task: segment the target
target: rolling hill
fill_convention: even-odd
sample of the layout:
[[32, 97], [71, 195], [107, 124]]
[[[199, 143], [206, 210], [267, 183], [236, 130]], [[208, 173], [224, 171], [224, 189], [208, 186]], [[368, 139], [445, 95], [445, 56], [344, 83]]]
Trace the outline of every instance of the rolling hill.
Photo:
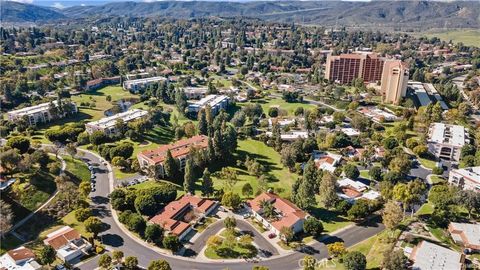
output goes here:
[[[292, 23], [290, 22], [316, 25], [373, 28], [383, 27], [424, 29], [439, 28], [480, 28], [480, 2], [474, 1], [441, 2], [429, 1], [382, 1], [360, 2], [332, 1], [282, 1], [222, 2], [200, 1], [159, 1], [155, 2], [118, 2], [97, 6], [76, 6], [64, 9], [58, 10], [11, 2], [4, 2], [6, 9], [2, 8], [1, 13], [3, 20], [17, 22], [51, 20], [66, 18], [70, 19], [90, 17], [123, 16], [143, 17], [160, 16], [186, 19], [191, 18], [211, 16], [226, 17], [237, 17], [242, 16], [258, 18], [266, 20]], [[25, 6], [21, 10], [19, 6]]]

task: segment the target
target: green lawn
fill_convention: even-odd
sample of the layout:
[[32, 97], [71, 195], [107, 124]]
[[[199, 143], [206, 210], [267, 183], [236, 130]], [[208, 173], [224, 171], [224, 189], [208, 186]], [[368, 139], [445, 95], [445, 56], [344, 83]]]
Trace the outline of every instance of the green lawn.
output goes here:
[[433, 205], [429, 203], [424, 203], [420, 208], [415, 214], [418, 216], [427, 215], [431, 215], [433, 213], [434, 209]]
[[[72, 96], [71, 100], [75, 102], [79, 108], [79, 114], [87, 116], [88, 120], [93, 121], [97, 120], [104, 117], [104, 112], [112, 107], [115, 102], [124, 99], [129, 99], [133, 98], [138, 99], [139, 97], [129, 92], [124, 90], [121, 86], [108, 86], [103, 88], [85, 93], [80, 95]], [[91, 108], [86, 106], [80, 106], [81, 102], [95, 103], [95, 107]], [[107, 96], [111, 96], [111, 102], [107, 101], [106, 98]]]
[[71, 173], [80, 180], [83, 181], [89, 181], [91, 175], [90, 170], [89, 171], [87, 164], [82, 161], [77, 159], [73, 159], [69, 156], [65, 156], [63, 157], [67, 164], [67, 171]]
[[437, 37], [447, 42], [451, 40], [455, 43], [461, 42], [466, 45], [475, 46], [480, 47], [480, 30], [475, 30], [471, 29], [473, 30], [453, 30], [445, 31], [434, 33], [426, 33], [425, 35], [430, 38], [433, 37]]
[[[266, 167], [267, 171], [270, 176], [270, 180], [267, 185], [274, 188], [274, 190], [282, 196], [288, 197], [290, 194], [291, 187], [293, 183], [298, 176], [291, 172], [280, 163], [280, 154], [270, 147], [264, 144], [263, 142], [250, 139], [238, 141], [238, 147], [235, 155], [237, 159], [245, 160], [247, 154], [251, 158], [256, 158], [262, 165]], [[233, 191], [241, 195], [241, 188], [245, 183], [249, 183], [253, 186], [254, 194], [258, 191], [259, 182], [256, 176], [249, 175], [247, 171], [235, 165], [236, 166], [229, 166], [237, 171], [238, 179], [237, 183], [233, 186]], [[218, 176], [214, 176], [213, 178], [215, 189], [222, 189], [224, 186], [224, 180], [219, 178]]]
[[444, 184], [448, 181], [447, 180], [437, 175], [432, 175], [430, 178], [433, 185], [440, 184]]
[[353, 222], [333, 211], [324, 208], [319, 206], [311, 210], [310, 213], [313, 216], [319, 219], [322, 223], [324, 228], [324, 232], [327, 233], [331, 233], [335, 231], [350, 225], [354, 223]]
[[248, 102], [239, 104], [237, 104], [241, 106], [244, 104], [252, 104], [257, 103], [261, 105], [263, 109], [264, 113], [268, 114], [269, 109], [274, 106], [278, 106], [281, 110], [285, 110], [288, 114], [288, 115], [292, 116], [294, 115], [294, 111], [299, 107], [303, 107], [305, 109], [311, 109], [316, 108], [316, 106], [311, 104], [305, 103], [289, 103], [280, 98], [274, 97], [266, 97], [260, 100], [255, 100]]
[[418, 157], [419, 162], [425, 167], [429, 169], [432, 169], [436, 167], [436, 161], [434, 160]]

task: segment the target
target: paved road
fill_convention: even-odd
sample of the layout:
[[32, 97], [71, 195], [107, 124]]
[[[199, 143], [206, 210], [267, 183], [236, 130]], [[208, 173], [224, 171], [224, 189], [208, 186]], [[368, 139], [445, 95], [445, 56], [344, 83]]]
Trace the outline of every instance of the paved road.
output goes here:
[[[122, 250], [126, 256], [137, 256], [140, 266], [147, 266], [150, 261], [157, 259], [164, 259], [168, 261], [173, 269], [193, 269], [212, 270], [229, 268], [233, 270], [246, 269], [250, 269], [255, 265], [265, 265], [271, 269], [288, 270], [299, 268], [298, 261], [307, 254], [299, 252], [280, 257], [276, 257], [262, 261], [258, 263], [248, 262], [200, 262], [193, 259], [173, 256], [161, 254], [133, 240], [120, 229], [112, 218], [110, 205], [107, 197], [110, 191], [107, 167], [100, 163], [99, 159], [95, 156], [89, 153], [85, 153], [83, 157], [95, 166], [96, 182], [96, 191], [92, 193], [93, 206], [95, 210], [95, 214], [105, 223], [108, 228], [105, 232], [99, 234], [103, 242], [110, 250]], [[327, 252], [325, 243], [336, 241], [344, 241], [347, 247], [360, 242], [380, 232], [384, 229], [383, 225], [377, 221], [370, 221], [369, 223], [361, 225], [356, 225], [329, 237], [320, 243], [313, 244], [309, 251], [314, 253], [314, 256], [318, 259], [322, 259], [327, 257]], [[98, 256], [97, 256], [77, 266], [83, 270], [88, 270], [95, 269], [98, 265]]]
[[[236, 219], [236, 225], [239, 230], [253, 233], [254, 242], [257, 244], [258, 248], [268, 252], [273, 255], [277, 255], [279, 254], [275, 247], [266, 239], [250, 224], [244, 220]], [[191, 246], [190, 250], [194, 252], [194, 254], [198, 254], [203, 248], [206, 244], [209, 237], [218, 233], [225, 227], [223, 221], [218, 221], [208, 227], [195, 241]]]

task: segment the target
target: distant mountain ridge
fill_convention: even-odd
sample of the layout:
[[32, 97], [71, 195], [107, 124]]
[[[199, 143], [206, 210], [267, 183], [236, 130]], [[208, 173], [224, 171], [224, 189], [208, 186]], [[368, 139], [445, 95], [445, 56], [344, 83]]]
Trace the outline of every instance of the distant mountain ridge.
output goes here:
[[[154, 2], [118, 2], [97, 6], [75, 6], [60, 10], [49, 8], [11, 2], [2, 2], [1, 16], [3, 21], [20, 22], [34, 22], [91, 17], [124, 16], [144, 17], [161, 16], [187, 19], [191, 18], [212, 16], [227, 17], [236, 17], [240, 16], [253, 17], [272, 21], [331, 26], [368, 27], [374, 28], [379, 27], [446, 28], [480, 28], [480, 2], [476, 1], [437, 2], [431, 1], [382, 1], [360, 2], [330, 1], [271, 1], [225, 2], [203, 1], [158, 1]], [[20, 4], [24, 6], [23, 10], [19, 9]]]

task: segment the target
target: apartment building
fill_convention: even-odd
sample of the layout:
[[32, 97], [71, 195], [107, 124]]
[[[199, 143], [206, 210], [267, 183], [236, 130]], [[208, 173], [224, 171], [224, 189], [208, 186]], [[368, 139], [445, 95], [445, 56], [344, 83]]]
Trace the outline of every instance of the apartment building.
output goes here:
[[8, 112], [7, 114], [9, 121], [17, 121], [26, 118], [30, 126], [31, 125], [36, 125], [40, 123], [46, 123], [51, 121], [57, 118], [62, 118], [69, 114], [77, 113], [78, 111], [76, 104], [72, 102], [65, 102], [61, 105], [66, 112], [60, 113], [53, 113], [52, 105], [56, 108], [58, 107], [58, 103], [56, 100], [54, 101], [40, 104]]
[[424, 240], [417, 245], [413, 250], [410, 255], [410, 260], [414, 262], [411, 269], [420, 270], [458, 270], [465, 269], [465, 256], [458, 252], [430, 242]]
[[188, 99], [200, 99], [205, 97], [208, 91], [208, 88], [206, 87], [186, 87], [184, 88], [183, 89], [185, 94]]
[[196, 102], [189, 104], [189, 105], [187, 109], [188, 113], [191, 113], [197, 115], [200, 110], [209, 106], [213, 115], [216, 115], [221, 109], [225, 109], [229, 106], [230, 99], [228, 96], [224, 95], [209, 95], [205, 97]]
[[163, 177], [165, 174], [163, 166], [163, 162], [165, 161], [168, 150], [170, 150], [172, 157], [178, 160], [180, 165], [181, 169], [184, 169], [186, 162], [186, 160], [189, 155], [191, 148], [194, 147], [201, 150], [205, 150], [208, 146], [208, 137], [204, 135], [198, 135], [191, 138], [186, 139], [178, 141], [172, 144], [167, 145], [163, 145], [158, 148], [151, 150], [147, 150], [143, 151], [136, 156], [142, 169], [145, 169], [152, 166], [156, 167], [158, 175]]
[[384, 64], [381, 80], [381, 91], [383, 99], [383, 102], [396, 104], [398, 105], [401, 101], [404, 96], [405, 98], [408, 82], [409, 74], [409, 70], [406, 65], [406, 64], [399, 60], [387, 60]]
[[470, 167], [458, 169], [454, 169], [450, 171], [449, 176], [448, 182], [453, 185], [457, 186], [464, 190], [472, 190], [480, 193], [480, 166], [475, 167]]
[[429, 128], [428, 134], [428, 138], [427, 142], [429, 151], [438, 158], [455, 161], [459, 162], [461, 148], [466, 144], [470, 142], [468, 133], [463, 126], [457, 125], [453, 125], [441, 123], [432, 123]]
[[384, 62], [384, 59], [373, 53], [353, 53], [349, 54], [342, 54], [337, 56], [327, 55], [325, 74], [329, 81], [345, 84], [352, 82], [355, 78], [361, 78], [366, 82], [373, 82], [381, 80]]
[[125, 123], [139, 119], [145, 117], [148, 113], [147, 111], [138, 109], [134, 109], [103, 118], [97, 121], [86, 123], [86, 131], [90, 134], [96, 131], [101, 131], [108, 135], [113, 135], [117, 133], [116, 126], [117, 120], [121, 120]]
[[157, 76], [157, 77], [144, 78], [131, 80], [126, 80], [128, 81], [123, 82], [123, 88], [131, 92], [136, 93], [140, 92], [146, 89], [148, 86], [156, 84], [160, 82], [164, 82], [167, 81], [167, 78], [161, 76]]
[[120, 76], [116, 76], [114, 77], [110, 77], [94, 79], [94, 80], [87, 81], [85, 87], [85, 91], [95, 90], [103, 87], [109, 85], [117, 84], [120, 83]]

